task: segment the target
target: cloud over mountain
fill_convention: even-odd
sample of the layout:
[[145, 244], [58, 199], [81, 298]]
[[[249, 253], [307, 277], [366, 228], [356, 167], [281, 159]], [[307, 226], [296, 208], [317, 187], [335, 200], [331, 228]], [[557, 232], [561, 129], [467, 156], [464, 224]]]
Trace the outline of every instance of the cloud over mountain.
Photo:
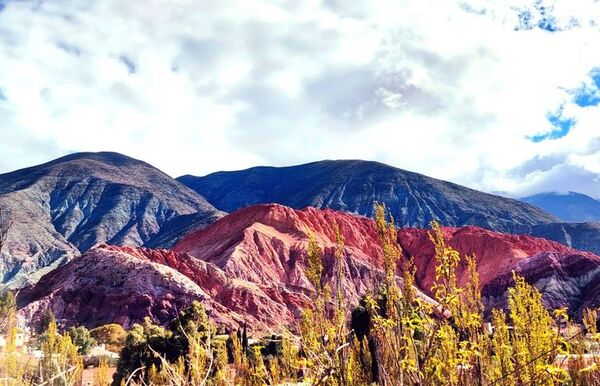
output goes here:
[[[548, 185], [565, 184], [567, 188], [600, 198], [600, 148], [598, 144], [600, 41], [600, 4], [593, 1], [509, 1], [496, 3], [480, 0], [435, 2], [411, 1], [376, 3], [361, 1], [290, 2], [277, 5], [253, 1], [203, 4], [191, 1], [169, 2], [157, 0], [144, 3], [108, 1], [66, 2], [0, 1], [0, 131], [2, 135], [0, 170], [5, 171], [47, 160], [69, 151], [117, 150], [144, 159], [173, 175], [242, 168], [260, 164], [286, 165], [327, 158], [353, 158], [372, 159], [488, 191], [505, 191], [520, 195], [549, 190]], [[586, 181], [572, 181], [566, 172], [556, 176], [556, 170], [576, 170]]]

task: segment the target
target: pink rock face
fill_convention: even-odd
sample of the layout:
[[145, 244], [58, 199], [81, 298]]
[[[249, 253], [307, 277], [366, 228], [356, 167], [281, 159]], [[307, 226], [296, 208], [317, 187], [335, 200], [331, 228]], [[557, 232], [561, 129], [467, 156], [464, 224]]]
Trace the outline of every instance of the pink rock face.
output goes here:
[[[498, 276], [512, 271], [521, 260], [541, 252], [556, 252], [564, 254], [574, 253], [575, 250], [558, 243], [539, 238], [522, 235], [512, 235], [489, 231], [478, 227], [464, 227], [460, 228], [444, 227], [443, 231], [444, 237], [448, 245], [460, 252], [461, 256], [474, 254], [477, 261], [481, 287]], [[429, 290], [435, 278], [435, 268], [434, 247], [429, 237], [427, 230], [411, 228], [398, 230], [398, 240], [406, 256], [414, 256], [417, 269], [417, 283], [423, 288]], [[459, 268], [458, 278], [460, 285], [464, 285], [466, 280], [466, 265], [463, 259]], [[592, 253], [583, 253], [588, 256]]]
[[[330, 247], [335, 247], [334, 224], [338, 224], [341, 233], [345, 240], [345, 245], [348, 251], [361, 256], [364, 261], [376, 264], [381, 263], [381, 250], [377, 241], [377, 234], [373, 220], [328, 209], [322, 210], [311, 207], [300, 210], [296, 210], [276, 204], [254, 206], [237, 211], [206, 228], [189, 234], [173, 247], [175, 251], [187, 253], [215, 263], [220, 266], [224, 266], [243, 255], [252, 255], [277, 270], [274, 266], [281, 266], [274, 260], [286, 260], [290, 251], [307, 243], [309, 233], [313, 234], [318, 242]], [[281, 243], [265, 244], [266, 240], [279, 240], [288, 246], [282, 250]], [[246, 252], [239, 244], [250, 248]], [[287, 255], [283, 257], [278, 256], [281, 251]]]
[[[149, 315], [162, 323], [174, 316], [177, 310], [196, 299], [202, 301], [217, 323], [234, 328], [246, 320], [254, 330], [273, 331], [293, 328], [303, 308], [310, 304], [314, 289], [306, 277], [306, 252], [310, 234], [314, 236], [323, 251], [323, 281], [335, 290], [335, 223], [345, 239], [340, 266], [344, 300], [348, 309], [356, 306], [361, 296], [375, 287], [381, 277], [382, 255], [374, 221], [369, 219], [331, 210], [309, 208], [297, 210], [271, 203], [242, 209], [201, 230], [188, 234], [171, 251], [101, 245], [43, 277], [37, 285], [24, 289], [18, 297], [25, 314], [35, 317], [48, 304], [61, 320], [93, 326], [114, 321], [127, 326]], [[488, 304], [497, 303], [506, 289], [508, 275], [514, 269], [520, 270], [540, 286], [558, 273], [562, 274], [560, 283], [572, 283], [569, 299], [562, 297], [560, 290], [548, 292], [556, 304], [572, 303], [598, 293], [578, 286], [587, 271], [596, 269], [600, 258], [590, 253], [582, 253], [556, 243], [532, 237], [501, 234], [475, 227], [442, 228], [447, 243], [462, 254], [476, 254], [483, 287], [488, 289]], [[407, 228], [398, 231], [398, 239], [405, 257], [414, 256], [418, 271], [417, 284], [427, 292], [433, 282], [435, 269], [434, 248], [426, 230]], [[464, 262], [458, 274], [460, 285], [465, 283]], [[568, 281], [577, 276], [576, 282]]]
[[[91, 327], [113, 322], [119, 323], [128, 328], [132, 323], [141, 322], [145, 316], [152, 316], [158, 323], [166, 323], [176, 315], [178, 310], [195, 300], [201, 300], [211, 312], [214, 319], [225, 325], [235, 324], [235, 320], [241, 318], [213, 301], [208, 293], [186, 276], [165, 265], [153, 262], [147, 257], [131, 248], [99, 246], [44, 276], [38, 283], [19, 292], [18, 299], [21, 313], [34, 321], [46, 308], [50, 307], [58, 319], [63, 325], [81, 324]], [[155, 251], [154, 256], [160, 255], [162, 251]]]
[[239, 279], [254, 283], [264, 288], [277, 288], [284, 287], [294, 291], [309, 292], [313, 290], [305, 275], [306, 263], [305, 253], [311, 232], [324, 250], [324, 267], [326, 279], [331, 279], [334, 264], [335, 238], [334, 229], [336, 222], [345, 241], [343, 265], [344, 275], [344, 286], [348, 291], [348, 300], [357, 300], [358, 296], [365, 291], [377, 268], [381, 266], [382, 256], [373, 220], [331, 210], [322, 210], [311, 208], [296, 210], [281, 205], [271, 204], [256, 206], [240, 210], [226, 217], [205, 229], [187, 235], [174, 247], [175, 251], [189, 254], [205, 261], [213, 263], [227, 273]]
[[337, 285], [334, 280], [335, 223], [345, 240], [343, 257], [341, 261], [342, 277], [341, 284], [348, 307], [355, 306], [360, 298], [374, 283], [381, 274], [382, 253], [379, 244], [374, 222], [369, 219], [331, 210], [322, 210], [311, 208], [296, 210], [280, 205], [270, 204], [256, 206], [240, 210], [226, 217], [205, 229], [187, 235], [172, 249], [177, 252], [187, 254], [217, 266], [230, 276], [259, 289], [273, 301], [281, 305], [281, 309], [274, 309], [240, 295], [238, 289], [230, 289], [226, 296], [220, 296], [224, 305], [238, 309], [247, 307], [248, 312], [273, 316], [272, 326], [281, 326], [283, 321], [292, 321], [300, 316], [302, 307], [307, 305], [314, 290], [306, 276], [306, 252], [310, 234], [314, 235], [324, 253], [324, 282], [335, 289]]
[[[178, 311], [195, 300], [201, 301], [214, 321], [221, 326], [234, 328], [247, 321], [255, 330], [269, 330], [276, 322], [284, 326], [292, 324], [295, 318], [281, 299], [286, 296], [284, 292], [275, 297], [252, 283], [237, 279], [227, 274], [213, 264], [199, 260], [189, 255], [166, 250], [101, 245], [45, 276], [34, 286], [24, 288], [19, 294], [20, 312], [31, 320], [37, 319], [46, 308], [50, 307], [58, 319], [66, 325], [81, 324], [90, 327], [115, 322], [128, 327], [148, 316], [160, 323], [165, 323], [175, 317]], [[308, 297], [298, 298], [290, 297], [288, 303], [297, 308], [308, 301]]]

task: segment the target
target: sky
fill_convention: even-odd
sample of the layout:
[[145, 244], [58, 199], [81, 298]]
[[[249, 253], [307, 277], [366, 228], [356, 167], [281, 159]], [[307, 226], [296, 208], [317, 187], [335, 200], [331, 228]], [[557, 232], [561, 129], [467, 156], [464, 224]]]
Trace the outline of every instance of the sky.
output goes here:
[[77, 151], [117, 151], [148, 162], [173, 176], [242, 169], [258, 165], [284, 166], [325, 159], [359, 159], [374, 160], [481, 190], [519, 196], [548, 191], [577, 191], [600, 199], [600, 2], [589, 0], [523, 1], [447, 0], [346, 1], [342, 0], [262, 2], [250, 0], [220, 2], [191, 0], [141, 1], [0, 0], [0, 173], [26, 167]]

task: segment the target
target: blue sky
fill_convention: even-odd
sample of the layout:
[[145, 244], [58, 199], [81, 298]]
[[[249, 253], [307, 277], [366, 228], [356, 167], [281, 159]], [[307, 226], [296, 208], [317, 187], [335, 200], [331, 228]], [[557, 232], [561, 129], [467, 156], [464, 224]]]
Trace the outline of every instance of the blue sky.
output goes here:
[[173, 176], [238, 169], [259, 165], [288, 165], [323, 159], [355, 158], [375, 160], [483, 190], [522, 195], [546, 191], [578, 191], [600, 198], [600, 86], [600, 2], [589, 0], [522, 1], [460, 0], [437, 1], [413, 0], [372, 2], [334, 0], [265, 2], [249, 0], [224, 3], [214, 2], [148, 0], [144, 3], [103, 0], [0, 1], [0, 173], [38, 163], [75, 151], [115, 150], [150, 162]]
[[[572, 98], [572, 103], [583, 108], [599, 106], [600, 102], [600, 69], [595, 68], [588, 74], [592, 84], [585, 84], [580, 88], [570, 91]], [[547, 118], [549, 122], [553, 127], [550, 131], [530, 137], [531, 140], [536, 143], [548, 140], [554, 140], [562, 138], [568, 135], [571, 130], [576, 124], [575, 117], [563, 117], [563, 105], [559, 110], [553, 113], [548, 114]]]
[[582, 107], [597, 106], [600, 102], [600, 68], [595, 68], [590, 72], [589, 76], [591, 80], [591, 84], [587, 84], [579, 89], [573, 91], [573, 97], [574, 101], [578, 106]]
[[[591, 82], [569, 92], [572, 96], [572, 103], [583, 108], [599, 106], [600, 102], [600, 69], [594, 68], [589, 75]], [[563, 105], [556, 112], [548, 114], [547, 118], [552, 127], [551, 131], [529, 137], [531, 141], [538, 143], [543, 141], [560, 139], [568, 135], [571, 130], [576, 124], [575, 117], [563, 117]], [[543, 28], [548, 28], [545, 23]], [[551, 32], [554, 29], [550, 28]]]

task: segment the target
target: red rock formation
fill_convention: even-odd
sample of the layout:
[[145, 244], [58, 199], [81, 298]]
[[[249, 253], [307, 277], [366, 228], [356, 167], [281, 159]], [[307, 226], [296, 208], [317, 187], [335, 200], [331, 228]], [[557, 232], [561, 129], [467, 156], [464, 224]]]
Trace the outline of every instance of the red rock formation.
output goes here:
[[187, 253], [205, 261], [213, 263], [231, 276], [254, 283], [262, 288], [275, 294], [284, 289], [297, 296], [298, 293], [310, 293], [313, 289], [305, 275], [305, 252], [311, 232], [324, 250], [324, 259], [325, 281], [332, 282], [335, 244], [334, 224], [338, 224], [341, 233], [345, 240], [343, 265], [344, 275], [343, 285], [346, 295], [347, 301], [356, 303], [359, 297], [370, 287], [378, 272], [382, 259], [374, 222], [369, 219], [331, 210], [321, 210], [313, 208], [298, 210], [275, 204], [248, 207], [222, 219], [209, 227], [187, 235], [174, 247], [174, 251]]
[[[204, 231], [195, 232], [187, 237], [172, 251], [101, 245], [46, 276], [37, 285], [25, 289], [19, 297], [21, 305], [27, 305], [23, 312], [33, 314], [49, 303], [59, 318], [92, 326], [111, 320], [127, 325], [140, 320], [146, 315], [163, 322], [183, 305], [197, 298], [202, 300], [212, 312], [215, 319], [226, 324], [247, 321], [257, 330], [289, 328], [300, 315], [301, 309], [309, 304], [314, 290], [305, 276], [305, 252], [311, 232], [324, 250], [324, 280], [335, 288], [333, 276], [335, 241], [334, 224], [337, 223], [345, 239], [344, 256], [342, 260], [342, 285], [348, 306], [355, 305], [361, 295], [369, 289], [380, 273], [381, 255], [373, 221], [368, 219], [330, 210], [323, 211], [311, 208], [299, 211], [278, 205], [264, 205], [242, 210]], [[106, 279], [116, 276], [122, 279], [117, 283]], [[119, 298], [120, 306], [111, 298]]]
[[58, 320], [66, 325], [81, 324], [91, 327], [114, 322], [128, 327], [133, 323], [142, 321], [144, 317], [151, 316], [159, 322], [165, 323], [175, 316], [178, 310], [197, 299], [203, 302], [215, 320], [222, 324], [235, 324], [235, 320], [241, 320], [242, 316], [236, 315], [212, 300], [208, 293], [186, 276], [167, 266], [153, 262], [144, 256], [137, 253], [130, 254], [132, 249], [126, 248], [99, 246], [76, 258], [46, 275], [35, 285], [22, 289], [17, 296], [21, 313], [34, 321], [45, 308], [51, 308]]
[[[462, 256], [474, 254], [477, 260], [481, 286], [484, 285], [498, 276], [512, 271], [518, 262], [528, 257], [541, 252], [558, 252], [564, 254], [574, 253], [576, 251], [561, 244], [543, 239], [524, 235], [512, 235], [489, 231], [478, 227], [467, 227], [457, 228], [448, 227], [442, 228], [445, 239], [448, 245], [460, 252]], [[398, 231], [398, 239], [406, 256], [414, 256], [417, 269], [417, 282], [423, 289], [429, 289], [435, 277], [435, 269], [434, 248], [427, 230], [409, 228]], [[465, 284], [465, 267], [463, 259], [459, 272], [459, 284]]]
[[[231, 275], [255, 283], [264, 289], [277, 287], [311, 289], [304, 275], [305, 264], [304, 253], [310, 231], [325, 249], [326, 273], [331, 274], [335, 242], [333, 223], [338, 224], [346, 240], [346, 277], [344, 283], [350, 301], [354, 301], [371, 286], [374, 276], [373, 272], [381, 267], [381, 254], [374, 222], [369, 219], [331, 210], [322, 210], [311, 208], [296, 210], [276, 204], [269, 204], [246, 208], [224, 218], [209, 227], [187, 235], [173, 248], [177, 251], [188, 253], [198, 258], [215, 264]], [[456, 249], [463, 255], [472, 254], [476, 256], [482, 286], [499, 276], [512, 271], [520, 261], [541, 252], [556, 252], [560, 254], [572, 254], [577, 251], [558, 243], [529, 236], [498, 233], [475, 227], [452, 228], [444, 227], [443, 233], [448, 245]], [[412, 228], [398, 230], [398, 240], [406, 257], [413, 256], [417, 267], [417, 284], [428, 293], [435, 276], [434, 248], [427, 230]], [[459, 269], [459, 284], [466, 284], [464, 260]], [[352, 269], [360, 265], [361, 269]]]
[[210, 297], [211, 301], [216, 303], [235, 314], [234, 319], [238, 322], [246, 321], [251, 323], [255, 328], [262, 329], [278, 326], [286, 327], [291, 324], [299, 314], [299, 309], [307, 304], [309, 300], [307, 296], [303, 294], [291, 295], [284, 289], [275, 293], [269, 289], [230, 275], [212, 263], [201, 260], [184, 253], [167, 250], [113, 246], [104, 245], [99, 247], [106, 250], [125, 253], [144, 261], [164, 265], [175, 270], [190, 279]]
[[[314, 290], [306, 277], [306, 250], [311, 232], [324, 251], [324, 281], [335, 288], [334, 273], [335, 223], [346, 240], [341, 261], [343, 290], [348, 308], [356, 305], [361, 295], [374, 287], [381, 274], [382, 256], [374, 222], [369, 219], [331, 210], [309, 208], [298, 210], [274, 204], [246, 208], [227, 216], [206, 228], [187, 235], [171, 251], [129, 247], [99, 246], [42, 278], [37, 285], [23, 290], [19, 297], [20, 305], [26, 305], [24, 312], [34, 315], [43, 305], [50, 304], [58, 317], [92, 326], [112, 321], [128, 325], [150, 315], [163, 322], [179, 308], [195, 299], [201, 299], [217, 322], [234, 326], [241, 321], [248, 321], [254, 329], [275, 330], [293, 326], [301, 311], [310, 301]], [[544, 259], [534, 258], [542, 253], [556, 254], [558, 261], [577, 252], [560, 244], [532, 237], [501, 234], [474, 227], [442, 228], [448, 244], [463, 254], [476, 254], [483, 286], [530, 261], [534, 268], [523, 272], [543, 272], [541, 283], [556, 272], [567, 272], [561, 282], [567, 282], [575, 267], [588, 266], [574, 263], [565, 271], [563, 263], [551, 265], [556, 270], [542, 271]], [[433, 281], [435, 262], [432, 243], [425, 229], [401, 229], [397, 235], [405, 254], [414, 256], [418, 271], [418, 285], [428, 289]], [[505, 290], [502, 281], [496, 283], [489, 295], [491, 305]], [[600, 261], [598, 256], [579, 252], [586, 263]], [[574, 298], [587, 299], [584, 287]], [[465, 281], [462, 270], [458, 279]]]

